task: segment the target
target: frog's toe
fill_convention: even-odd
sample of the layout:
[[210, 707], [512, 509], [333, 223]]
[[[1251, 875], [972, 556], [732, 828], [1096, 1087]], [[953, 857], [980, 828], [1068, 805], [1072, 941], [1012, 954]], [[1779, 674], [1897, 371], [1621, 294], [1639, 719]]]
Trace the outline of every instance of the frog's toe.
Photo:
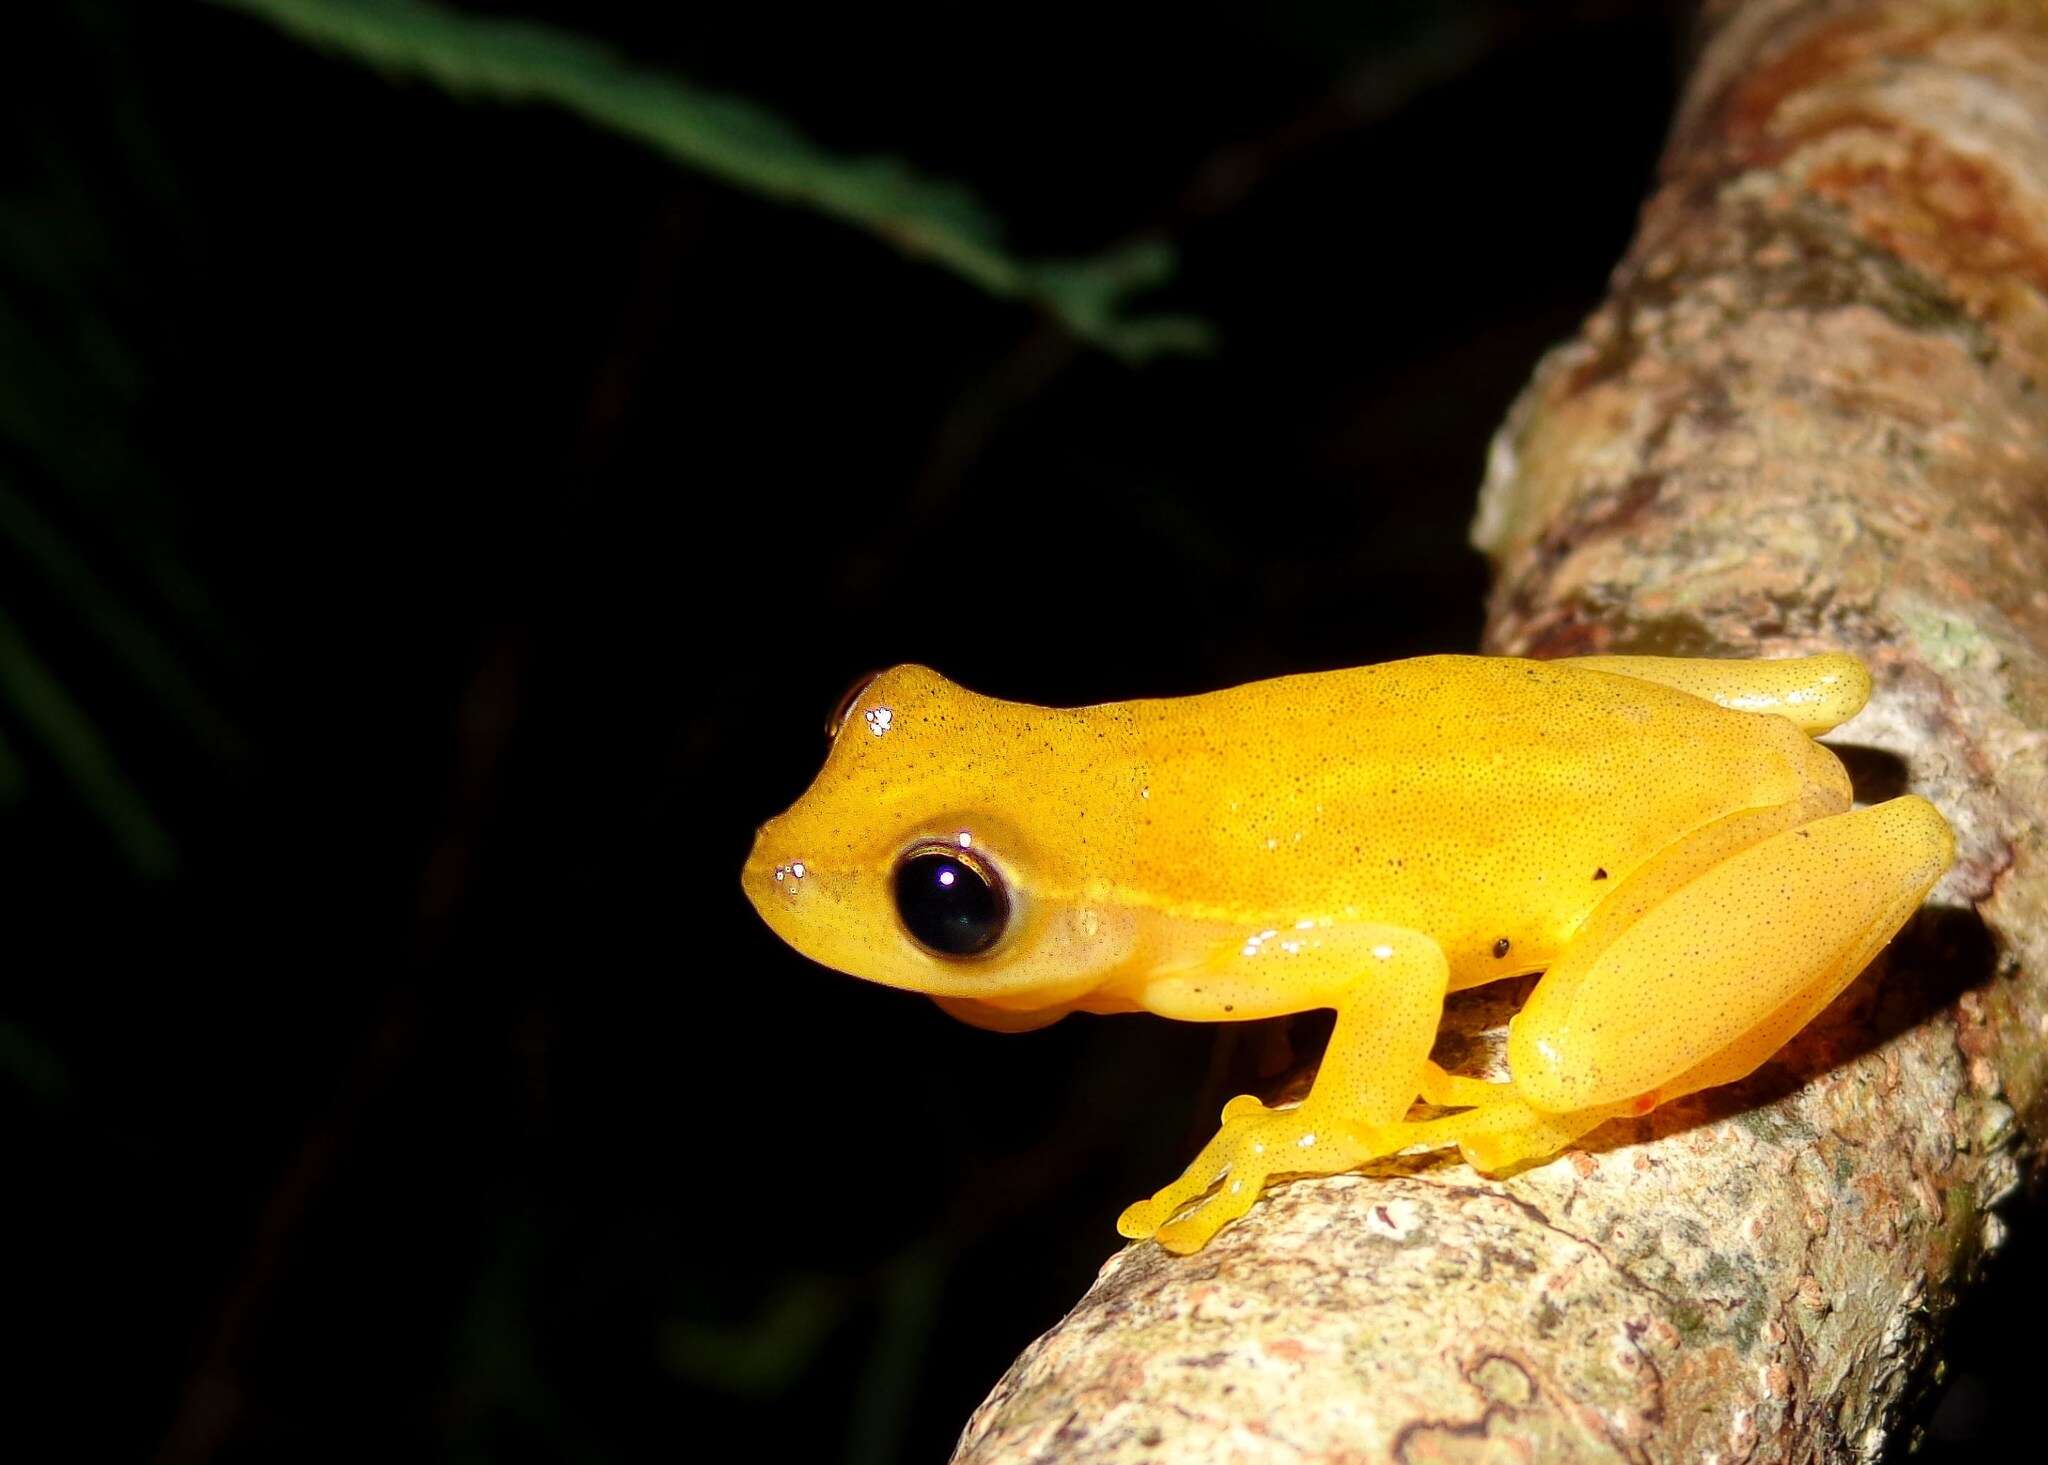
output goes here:
[[1122, 1210], [1116, 1223], [1119, 1234], [1127, 1239], [1140, 1240], [1151, 1238], [1175, 1208], [1165, 1202], [1166, 1190], [1134, 1203]]
[[[1332, 1174], [1353, 1168], [1365, 1160], [1391, 1151], [1385, 1131], [1348, 1122], [1323, 1111], [1305, 1108], [1271, 1109], [1253, 1099], [1238, 1098], [1226, 1108], [1224, 1125], [1179, 1180], [1150, 1199], [1128, 1208], [1118, 1224], [1123, 1235], [1134, 1238], [1152, 1237], [1168, 1250], [1182, 1253], [1198, 1249], [1225, 1226], [1245, 1214], [1261, 1194], [1269, 1177], [1281, 1174]], [[1200, 1203], [1182, 1214], [1182, 1207], [1204, 1195]]]
[[1532, 1157], [1528, 1154], [1529, 1144], [1517, 1135], [1474, 1135], [1458, 1142], [1457, 1147], [1461, 1158], [1475, 1170], [1487, 1175], [1499, 1175]]
[[1140, 1240], [1157, 1236], [1187, 1203], [1201, 1196], [1226, 1178], [1223, 1170], [1192, 1166], [1179, 1179], [1148, 1198], [1132, 1204], [1123, 1211], [1117, 1222], [1118, 1233], [1129, 1239]]
[[1418, 1086], [1421, 1098], [1427, 1103], [1441, 1107], [1466, 1108], [1493, 1105], [1515, 1095], [1511, 1083], [1489, 1081], [1450, 1073], [1432, 1061], [1426, 1063]]
[[1497, 1175], [1555, 1156], [1615, 1115], [1632, 1111], [1632, 1105], [1616, 1105], [1559, 1114], [1535, 1110], [1520, 1102], [1477, 1114], [1479, 1121], [1455, 1139], [1464, 1160], [1481, 1173]]
[[1245, 1214], [1262, 1193], [1265, 1177], [1261, 1174], [1241, 1174], [1233, 1173], [1203, 1202], [1157, 1229], [1153, 1238], [1163, 1249], [1176, 1254], [1187, 1254], [1200, 1249], [1222, 1229]]
[[[1153, 1237], [1186, 1205], [1223, 1182], [1227, 1175], [1243, 1180], [1247, 1148], [1246, 1137], [1274, 1112], [1254, 1096], [1240, 1094], [1225, 1105], [1220, 1129], [1176, 1180], [1146, 1199], [1127, 1207], [1118, 1220], [1118, 1232], [1131, 1240]], [[1256, 1198], [1258, 1187], [1254, 1182], [1246, 1207]], [[1243, 1213], [1241, 1207], [1226, 1220]]]
[[1153, 1236], [1182, 1207], [1218, 1184], [1230, 1168], [1235, 1150], [1233, 1137], [1252, 1108], [1263, 1111], [1264, 1106], [1251, 1096], [1237, 1096], [1226, 1105], [1221, 1128], [1176, 1180], [1146, 1199], [1132, 1204], [1120, 1215], [1117, 1225], [1120, 1234], [1129, 1239], [1145, 1239]]

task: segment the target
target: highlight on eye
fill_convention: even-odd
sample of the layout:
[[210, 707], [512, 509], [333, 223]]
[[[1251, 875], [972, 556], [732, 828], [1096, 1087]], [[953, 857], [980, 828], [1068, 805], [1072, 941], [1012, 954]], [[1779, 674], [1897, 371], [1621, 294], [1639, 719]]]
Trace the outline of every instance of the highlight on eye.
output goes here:
[[990, 952], [1007, 930], [1010, 912], [1008, 895], [996, 870], [980, 857], [954, 845], [922, 845], [909, 850], [899, 859], [894, 875], [894, 897], [898, 916], [906, 932], [932, 955], [953, 959], [975, 957]]

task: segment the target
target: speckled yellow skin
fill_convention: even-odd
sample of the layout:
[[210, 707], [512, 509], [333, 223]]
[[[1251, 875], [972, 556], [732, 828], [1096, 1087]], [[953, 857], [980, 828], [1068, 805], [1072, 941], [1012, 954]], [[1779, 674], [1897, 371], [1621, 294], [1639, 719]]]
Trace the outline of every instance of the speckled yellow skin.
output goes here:
[[[1233, 1021], [1330, 1006], [1339, 1018], [1310, 1095], [1292, 1109], [1233, 1099], [1218, 1134], [1178, 1181], [1124, 1212], [1122, 1232], [1191, 1251], [1250, 1206], [1269, 1175], [1334, 1173], [1409, 1146], [1457, 1144], [1474, 1164], [1493, 1171], [1554, 1153], [1605, 1120], [1748, 1074], [1818, 1012], [1898, 930], [1953, 858], [1952, 834], [1932, 805], [1911, 795], [1854, 813], [1842, 764], [1812, 739], [1861, 708], [1870, 679], [1853, 657], [1828, 655], [1769, 663], [1611, 657], [1547, 662], [1449, 655], [1280, 679], [1189, 698], [1051, 709], [987, 699], [915, 665], [884, 672], [861, 693], [812, 788], [760, 832], [742, 882], [762, 917], [800, 952], [858, 977], [927, 993], [964, 1021], [1015, 1031], [1073, 1012], [1149, 1011], [1180, 1020]], [[1007, 886], [1012, 914], [1004, 937], [980, 957], [939, 958], [910, 938], [893, 909], [892, 869], [908, 848], [964, 840]], [[1447, 1076], [1428, 1060], [1445, 992], [1535, 970], [1546, 973], [1509, 1031], [1510, 1084]], [[1417, 1098], [1464, 1112], [1410, 1122]]]

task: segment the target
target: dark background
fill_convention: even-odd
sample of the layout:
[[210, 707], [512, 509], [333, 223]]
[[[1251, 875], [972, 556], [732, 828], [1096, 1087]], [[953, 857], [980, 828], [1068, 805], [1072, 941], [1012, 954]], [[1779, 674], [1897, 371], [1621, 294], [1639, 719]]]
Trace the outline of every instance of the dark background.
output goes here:
[[[1113, 1246], [1116, 1210], [1172, 1175], [1257, 1045], [1136, 1018], [999, 1038], [805, 963], [759, 926], [735, 880], [753, 825], [793, 799], [823, 759], [823, 714], [859, 672], [918, 658], [983, 691], [1047, 703], [1170, 693], [1477, 642], [1486, 576], [1463, 540], [1488, 435], [1541, 350], [1576, 326], [1626, 242], [1675, 93], [1685, 8], [1670, 3], [1043, 7], [973, 35], [955, 18], [531, 0], [517, 9], [780, 111], [836, 151], [892, 153], [976, 186], [1027, 257], [1087, 254], [1147, 234], [1175, 241], [1183, 266], [1157, 303], [1210, 321], [1215, 352], [1133, 368], [854, 229], [711, 182], [560, 112], [466, 103], [303, 47], [247, 16], [199, 4], [58, 5], [0, 40], [0, 838], [10, 959], [0, 1002], [0, 1123], [14, 1241], [4, 1295], [13, 1429], [61, 1425], [71, 1458], [660, 1460], [724, 1437], [849, 1462], [937, 1458], [1012, 1355], [1077, 1297]], [[1981, 1446], [2002, 1416], [1997, 1333], [2030, 1325], [2037, 1251], [2024, 1224], [2002, 1287], [1963, 1322], [1936, 1444]]]

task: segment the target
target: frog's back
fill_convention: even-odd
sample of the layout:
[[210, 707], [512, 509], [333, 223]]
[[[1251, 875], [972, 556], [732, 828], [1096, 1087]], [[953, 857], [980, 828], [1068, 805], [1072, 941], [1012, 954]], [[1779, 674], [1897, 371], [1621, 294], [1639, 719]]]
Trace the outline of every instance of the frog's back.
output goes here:
[[1424, 929], [1446, 947], [1458, 985], [1543, 965], [1613, 883], [1683, 834], [1739, 809], [1790, 802], [1816, 777], [1815, 753], [1839, 774], [1839, 766], [1783, 719], [1727, 710], [1681, 692], [1610, 673], [1519, 659], [1442, 656], [1266, 681], [1194, 698], [1133, 704], [1148, 793], [1139, 813], [1137, 890], [1159, 894], [1161, 908], [1243, 920], [1372, 919]]

